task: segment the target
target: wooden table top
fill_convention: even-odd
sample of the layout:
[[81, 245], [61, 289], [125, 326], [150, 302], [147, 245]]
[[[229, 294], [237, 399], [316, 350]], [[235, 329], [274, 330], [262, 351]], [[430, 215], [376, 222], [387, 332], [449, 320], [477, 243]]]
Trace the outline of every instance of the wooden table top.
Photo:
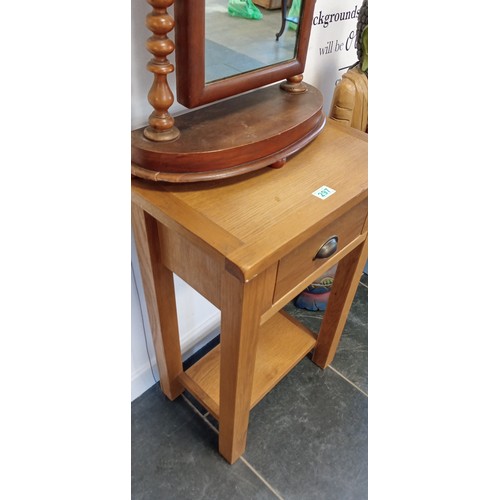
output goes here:
[[[264, 169], [238, 177], [222, 180], [195, 183], [177, 184], [157, 183], [136, 178], [132, 179], [132, 200], [166, 226], [181, 232], [195, 241], [202, 241], [224, 256], [235, 268], [239, 269], [245, 280], [250, 279], [336, 218], [363, 200], [368, 197], [368, 148], [367, 135], [328, 119], [325, 127], [316, 139], [293, 157], [280, 169]], [[321, 199], [311, 194], [323, 186], [336, 190], [334, 194], [325, 199]]]

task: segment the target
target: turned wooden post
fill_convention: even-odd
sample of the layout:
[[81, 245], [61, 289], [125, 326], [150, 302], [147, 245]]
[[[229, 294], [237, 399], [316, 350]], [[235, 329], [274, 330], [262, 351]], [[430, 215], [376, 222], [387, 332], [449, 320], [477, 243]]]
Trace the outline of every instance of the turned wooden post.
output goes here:
[[146, 0], [153, 8], [152, 12], [147, 15], [146, 25], [153, 34], [146, 42], [147, 49], [153, 56], [146, 68], [154, 74], [154, 80], [147, 99], [154, 109], [149, 118], [149, 126], [144, 129], [144, 136], [155, 141], [171, 141], [177, 139], [181, 133], [174, 125], [174, 120], [167, 111], [173, 103], [173, 95], [167, 80], [167, 75], [174, 71], [174, 66], [166, 59], [173, 51], [176, 44], [166, 36], [174, 27], [174, 20], [167, 12], [167, 8], [173, 5], [174, 0]]
[[280, 88], [285, 91], [292, 93], [302, 93], [307, 91], [306, 85], [302, 82], [303, 78], [303, 75], [295, 75], [288, 78], [280, 84]]

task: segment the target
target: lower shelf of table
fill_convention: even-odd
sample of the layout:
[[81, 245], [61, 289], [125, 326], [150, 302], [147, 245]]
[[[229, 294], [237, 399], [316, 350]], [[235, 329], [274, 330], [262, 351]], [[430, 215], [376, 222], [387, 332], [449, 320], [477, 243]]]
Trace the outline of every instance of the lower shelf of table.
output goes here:
[[[255, 406], [291, 369], [313, 349], [316, 343], [316, 338], [310, 331], [296, 320], [284, 312], [279, 312], [263, 324], [260, 329], [256, 357], [256, 361], [251, 399], [251, 407]], [[204, 405], [216, 419], [219, 415], [220, 385], [220, 345], [211, 351], [179, 377], [183, 386]]]

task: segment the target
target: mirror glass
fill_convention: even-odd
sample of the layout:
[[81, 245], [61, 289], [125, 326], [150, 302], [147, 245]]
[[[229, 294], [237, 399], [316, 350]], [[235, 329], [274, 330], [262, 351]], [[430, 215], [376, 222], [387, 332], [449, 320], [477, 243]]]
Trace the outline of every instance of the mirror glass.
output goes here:
[[[298, 18], [293, 18], [293, 13], [291, 9], [291, 1], [274, 0], [274, 5], [281, 5], [276, 9], [267, 9], [255, 4], [246, 5], [245, 0], [205, 0], [205, 84], [294, 59], [296, 54]], [[282, 9], [284, 3], [285, 14], [294, 20], [283, 23]], [[243, 8], [241, 15], [229, 15], [228, 7], [237, 12]], [[281, 34], [277, 36], [281, 30], [282, 24], [284, 28]], [[253, 16], [258, 18], [247, 18]]]
[[[249, 19], [229, 15], [228, 6], [233, 2], [245, 5], [246, 0], [176, 0], [175, 5], [175, 57], [177, 101], [188, 108], [192, 108], [261, 87], [303, 73], [305, 65], [314, 10], [315, 0], [278, 0], [280, 7], [273, 10], [255, 6], [262, 15], [262, 19]], [[282, 12], [289, 21], [283, 22]]]

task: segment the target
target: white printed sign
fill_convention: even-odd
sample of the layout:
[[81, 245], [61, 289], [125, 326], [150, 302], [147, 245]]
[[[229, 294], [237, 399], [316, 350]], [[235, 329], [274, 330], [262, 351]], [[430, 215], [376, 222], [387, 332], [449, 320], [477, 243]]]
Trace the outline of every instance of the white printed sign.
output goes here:
[[312, 23], [305, 71], [303, 75], [304, 81], [314, 86], [320, 90], [324, 98], [324, 113], [329, 114], [334, 89], [349, 66], [357, 62], [356, 42], [355, 37], [359, 10], [362, 4], [362, 0], [316, 0], [314, 14]]

